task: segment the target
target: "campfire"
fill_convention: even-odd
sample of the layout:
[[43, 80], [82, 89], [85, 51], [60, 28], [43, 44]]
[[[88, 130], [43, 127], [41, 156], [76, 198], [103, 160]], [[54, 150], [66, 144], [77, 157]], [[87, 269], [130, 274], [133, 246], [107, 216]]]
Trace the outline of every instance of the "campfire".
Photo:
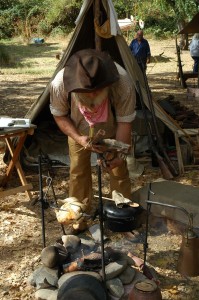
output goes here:
[[[105, 285], [103, 280], [102, 259], [102, 252], [98, 237], [94, 234], [95, 239], [91, 236], [81, 234], [80, 236], [70, 235], [62, 235], [61, 240], [52, 245], [48, 246], [43, 249], [41, 253], [41, 259], [42, 265], [31, 274], [29, 278], [29, 283], [37, 288], [35, 294], [36, 299], [68, 299], [73, 288], [80, 290], [85, 297], [79, 299], [88, 299], [94, 292], [91, 285], [98, 286], [98, 293], [92, 299], [97, 299], [101, 300], [106, 299], [120, 299], [125, 296], [128, 297], [134, 292], [133, 287], [142, 282], [142, 286], [143, 292], [155, 294], [159, 291], [157, 275], [152, 267], [144, 266], [144, 260], [132, 254], [133, 243], [127, 240], [122, 242], [123, 247], [117, 245], [113, 242], [105, 237], [104, 259], [106, 279]], [[99, 227], [97, 223], [90, 228], [90, 231], [96, 232]]]
[[[147, 258], [149, 215], [151, 219], [150, 205], [160, 205], [172, 208], [179, 209], [187, 215], [189, 221], [185, 231], [183, 228], [183, 239], [179, 254], [179, 259], [176, 268], [179, 273], [189, 276], [198, 276], [198, 265], [194, 261], [198, 256], [197, 252], [198, 246], [198, 238], [193, 230], [193, 216], [187, 212], [184, 208], [168, 204], [159, 203], [156, 201], [146, 200], [148, 210], [144, 210], [141, 205], [123, 197], [119, 192], [113, 190], [112, 198], [102, 197], [98, 200], [106, 200], [103, 204], [103, 216], [96, 217], [91, 223], [88, 234], [87, 233], [77, 235], [67, 234], [63, 234], [55, 243], [48, 246], [44, 245], [41, 255], [41, 261], [42, 265], [31, 274], [29, 278], [29, 284], [36, 288], [35, 295], [35, 299], [55, 299], [59, 300], [66, 299], [95, 299], [99, 300], [108, 299], [126, 299], [130, 300], [137, 299], [162, 299], [160, 281], [154, 268], [146, 262]], [[77, 220], [88, 218], [88, 215], [84, 213], [84, 204], [78, 202], [78, 199], [72, 197], [61, 201], [61, 206], [57, 204], [53, 206], [57, 220], [63, 226], [67, 227], [72, 224], [76, 224]], [[143, 244], [142, 256], [135, 255], [134, 249], [136, 243]], [[119, 233], [120, 237], [116, 241], [111, 237]], [[149, 184], [148, 195], [150, 195], [151, 187]], [[101, 197], [95, 195], [96, 199]], [[134, 231], [137, 231], [137, 237]], [[187, 265], [187, 261], [191, 262]]]
[[[47, 246], [43, 243], [44, 248], [41, 252], [41, 261], [42, 265], [31, 274], [29, 278], [29, 283], [36, 288], [35, 297], [38, 299], [67, 299], [79, 295], [78, 299], [121, 299], [128, 296], [130, 300], [134, 293], [141, 293], [153, 295], [158, 295], [158, 299], [162, 299], [158, 280], [154, 270], [149, 268], [146, 264], [146, 259], [138, 258], [132, 251], [132, 242], [125, 239], [119, 244], [114, 242], [104, 234], [104, 228], [112, 232], [122, 232], [125, 234], [129, 230], [133, 236], [132, 230], [140, 227], [145, 218], [143, 218], [144, 210], [138, 203], [134, 203], [116, 191], [112, 191], [112, 198], [101, 197], [96, 195], [94, 196], [99, 199], [99, 204], [104, 200], [102, 215], [99, 214], [99, 220], [97, 221], [97, 215], [89, 228], [89, 235], [81, 235], [63, 234], [61, 238], [52, 245]], [[74, 226], [79, 220], [83, 221], [90, 216], [84, 213], [85, 204], [79, 202], [74, 196], [61, 201], [61, 207], [57, 202], [53, 205], [47, 203], [46, 199], [40, 198], [41, 202], [45, 202], [42, 207], [49, 205], [54, 208], [57, 221], [62, 224], [63, 233], [65, 233], [63, 226]], [[45, 241], [45, 228], [42, 227], [43, 241]], [[42, 175], [39, 180], [42, 181]], [[40, 193], [43, 196], [42, 190]]]

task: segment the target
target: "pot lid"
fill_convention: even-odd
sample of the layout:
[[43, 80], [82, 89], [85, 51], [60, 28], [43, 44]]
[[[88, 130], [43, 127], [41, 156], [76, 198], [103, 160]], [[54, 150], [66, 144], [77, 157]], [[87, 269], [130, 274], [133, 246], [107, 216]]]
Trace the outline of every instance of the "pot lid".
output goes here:
[[58, 291], [57, 300], [73, 299], [77, 299], [81, 300], [85, 299], [94, 300], [107, 300], [107, 296], [106, 291], [101, 281], [90, 275], [84, 274], [77, 274], [67, 279], [61, 286]]
[[150, 280], [146, 280], [144, 281], [138, 282], [135, 284], [135, 288], [143, 292], [152, 292], [156, 290], [157, 289], [157, 285], [154, 281]]
[[132, 207], [127, 205], [122, 207], [117, 207], [114, 202], [110, 201], [108, 201], [103, 205], [104, 213], [108, 216], [118, 218], [131, 218], [135, 216], [140, 213], [141, 213], [142, 209], [142, 207], [140, 206], [136, 207]]

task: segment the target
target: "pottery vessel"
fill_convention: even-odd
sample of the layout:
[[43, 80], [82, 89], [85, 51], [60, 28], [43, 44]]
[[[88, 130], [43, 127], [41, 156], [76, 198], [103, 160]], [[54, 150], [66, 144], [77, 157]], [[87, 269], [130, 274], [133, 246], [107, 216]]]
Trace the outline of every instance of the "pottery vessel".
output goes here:
[[136, 283], [135, 284], [129, 295], [129, 296], [128, 300], [162, 300], [162, 297], [160, 289], [154, 281], [150, 280], [146, 280], [142, 281], [139, 281]]
[[179, 257], [177, 265], [177, 269], [179, 273], [183, 275], [192, 277], [197, 276], [199, 275], [199, 237], [197, 237], [193, 231], [191, 235], [186, 235], [182, 237], [182, 241], [179, 253]]

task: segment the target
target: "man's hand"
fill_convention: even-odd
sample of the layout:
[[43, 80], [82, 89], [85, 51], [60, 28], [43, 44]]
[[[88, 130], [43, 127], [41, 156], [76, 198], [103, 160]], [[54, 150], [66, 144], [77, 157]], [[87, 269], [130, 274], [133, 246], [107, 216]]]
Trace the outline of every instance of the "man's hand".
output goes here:
[[104, 148], [102, 145], [94, 144], [92, 143], [92, 139], [90, 137], [86, 136], [80, 136], [77, 141], [85, 150], [89, 150], [97, 153], [102, 153]]
[[109, 172], [111, 170], [115, 168], [120, 166], [123, 162], [123, 158], [118, 156], [118, 153], [112, 152], [105, 152], [98, 160], [98, 164], [102, 165], [102, 166], [105, 170]]
[[66, 116], [62, 116], [58, 117], [59, 116], [54, 116], [55, 121], [60, 129], [64, 134], [69, 136], [82, 146], [85, 149], [95, 152], [101, 153], [102, 151], [100, 150], [102, 146], [96, 145], [91, 143], [91, 140], [89, 136], [82, 136], [78, 131], [71, 120], [70, 117]]
[[124, 159], [117, 157], [115, 158], [114, 159], [110, 161], [106, 161], [106, 168], [108, 171], [120, 166], [121, 164], [122, 166], [123, 160]]

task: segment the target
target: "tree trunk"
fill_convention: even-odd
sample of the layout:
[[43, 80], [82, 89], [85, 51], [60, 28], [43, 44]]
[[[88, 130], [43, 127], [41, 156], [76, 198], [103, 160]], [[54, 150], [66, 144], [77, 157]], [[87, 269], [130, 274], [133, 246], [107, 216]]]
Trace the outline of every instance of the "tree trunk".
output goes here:
[[[188, 34], [182, 34], [181, 33], [179, 42], [178, 44], [181, 50], [188, 50]], [[186, 24], [184, 20], [180, 19], [180, 21], [179, 19], [177, 23], [178, 29], [179, 31], [183, 29], [184, 28]]]

